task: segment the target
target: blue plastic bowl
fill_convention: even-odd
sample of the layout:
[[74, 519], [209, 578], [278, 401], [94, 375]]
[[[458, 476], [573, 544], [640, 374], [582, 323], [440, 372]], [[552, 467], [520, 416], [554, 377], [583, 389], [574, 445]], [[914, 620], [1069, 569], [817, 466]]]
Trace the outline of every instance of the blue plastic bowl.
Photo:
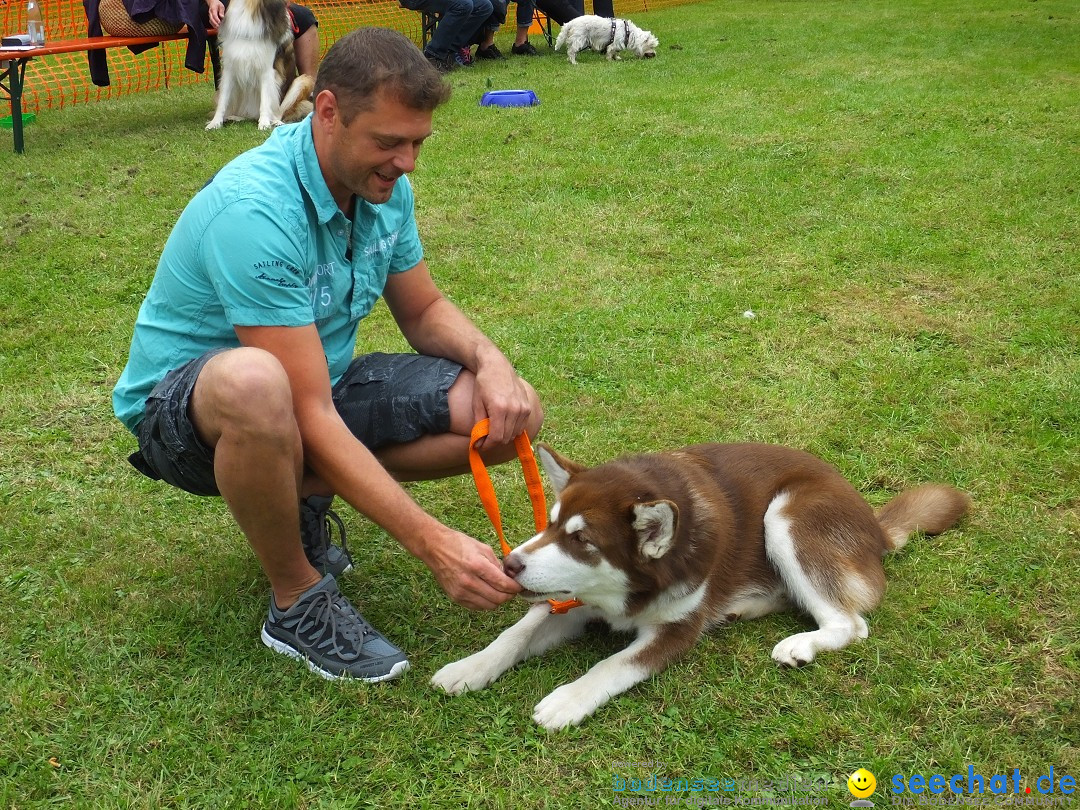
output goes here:
[[531, 90], [500, 90], [485, 92], [480, 101], [481, 106], [517, 107], [524, 106], [531, 106], [539, 104], [539, 100], [535, 92]]

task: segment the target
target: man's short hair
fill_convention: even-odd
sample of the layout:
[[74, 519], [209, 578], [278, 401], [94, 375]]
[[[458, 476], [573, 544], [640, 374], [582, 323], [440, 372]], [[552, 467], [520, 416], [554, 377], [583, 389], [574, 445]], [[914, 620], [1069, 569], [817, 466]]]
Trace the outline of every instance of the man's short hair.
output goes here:
[[399, 102], [413, 109], [431, 111], [449, 99], [451, 86], [431, 64], [415, 44], [399, 32], [384, 28], [367, 27], [354, 30], [335, 42], [321, 61], [314, 90], [316, 96], [323, 90], [333, 91], [346, 126], [358, 114], [374, 106], [377, 96], [384, 88], [390, 91]]

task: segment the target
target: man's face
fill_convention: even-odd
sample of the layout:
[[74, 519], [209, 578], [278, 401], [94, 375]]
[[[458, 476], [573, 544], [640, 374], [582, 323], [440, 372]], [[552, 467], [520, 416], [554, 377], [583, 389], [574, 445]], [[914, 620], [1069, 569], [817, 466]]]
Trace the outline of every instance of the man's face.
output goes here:
[[398, 177], [413, 171], [421, 145], [432, 132], [432, 112], [413, 109], [402, 104], [394, 94], [382, 90], [371, 109], [357, 114], [346, 127], [335, 102], [333, 112], [322, 112], [326, 130], [325, 149], [320, 155], [320, 161], [330, 189], [339, 204], [344, 206], [353, 194], [375, 204], [388, 202]]

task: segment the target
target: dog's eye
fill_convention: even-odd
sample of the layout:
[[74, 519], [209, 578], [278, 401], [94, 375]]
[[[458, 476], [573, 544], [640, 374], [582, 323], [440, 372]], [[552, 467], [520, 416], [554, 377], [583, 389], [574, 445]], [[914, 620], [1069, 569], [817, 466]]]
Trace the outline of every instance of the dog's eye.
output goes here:
[[584, 546], [592, 546], [584, 535], [582, 531], [577, 531], [570, 534], [570, 539], [577, 544]]

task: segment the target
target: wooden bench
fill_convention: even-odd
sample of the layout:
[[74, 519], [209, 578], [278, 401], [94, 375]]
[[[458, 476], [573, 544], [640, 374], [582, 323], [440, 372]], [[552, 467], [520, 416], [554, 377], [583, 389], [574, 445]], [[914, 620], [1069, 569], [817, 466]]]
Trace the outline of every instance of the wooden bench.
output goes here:
[[[422, 46], [426, 48], [436, 28], [443, 14], [421, 11], [422, 37]], [[554, 40], [551, 29], [551, 19], [538, 9], [534, 8], [533, 18], [535, 24], [539, 26], [549, 47], [553, 47]]]
[[[51, 41], [44, 45], [28, 49], [20, 48], [0, 48], [0, 88], [9, 98], [10, 103], [15, 153], [24, 152], [22, 95], [27, 64], [34, 58], [59, 54], [144, 45], [150, 45], [189, 38], [186, 31], [175, 34], [158, 36], [132, 37], [103, 36]], [[216, 29], [208, 29], [207, 34], [215, 85], [220, 74], [220, 62], [216, 39]]]

